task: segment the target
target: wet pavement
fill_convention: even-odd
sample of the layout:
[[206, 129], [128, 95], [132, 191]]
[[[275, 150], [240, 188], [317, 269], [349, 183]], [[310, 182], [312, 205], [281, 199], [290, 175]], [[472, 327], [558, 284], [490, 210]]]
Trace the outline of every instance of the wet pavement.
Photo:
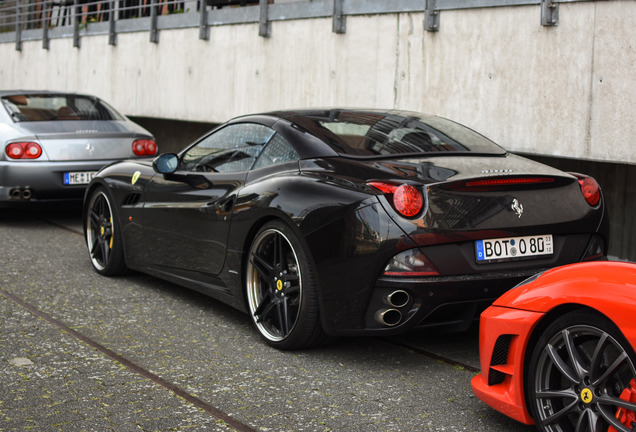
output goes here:
[[[415, 334], [393, 340], [370, 338], [340, 339], [327, 346], [309, 351], [283, 352], [270, 348], [259, 339], [247, 316], [223, 304], [164, 281], [136, 273], [117, 278], [105, 278], [93, 272], [83, 243], [79, 214], [2, 212], [0, 216], [0, 381], [0, 430], [48, 431], [370, 431], [532, 431], [530, 427], [522, 426], [487, 407], [473, 395], [469, 385], [477, 359], [475, 334], [444, 336]], [[456, 359], [459, 364], [447, 362], [403, 346], [403, 342], [417, 346], [420, 351]]]

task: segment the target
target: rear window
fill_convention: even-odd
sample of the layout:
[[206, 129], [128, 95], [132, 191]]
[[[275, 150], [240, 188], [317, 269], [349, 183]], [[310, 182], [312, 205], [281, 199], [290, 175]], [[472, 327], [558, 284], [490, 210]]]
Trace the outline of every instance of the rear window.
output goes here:
[[15, 122], [86, 120], [123, 120], [122, 116], [106, 104], [98, 99], [91, 96], [55, 94], [21, 94], [2, 97], [2, 103]]
[[506, 154], [505, 150], [490, 140], [468, 128], [444, 118], [411, 112], [389, 113], [336, 110], [318, 113], [314, 112], [292, 119], [331, 146], [335, 151], [344, 156], [367, 157], [393, 156], [399, 154], [438, 154], [467, 153]]

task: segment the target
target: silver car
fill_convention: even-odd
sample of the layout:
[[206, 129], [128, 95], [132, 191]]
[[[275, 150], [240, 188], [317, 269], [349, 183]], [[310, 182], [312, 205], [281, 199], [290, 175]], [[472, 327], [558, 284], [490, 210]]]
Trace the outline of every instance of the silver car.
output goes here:
[[2, 147], [0, 158], [0, 208], [29, 203], [81, 200], [86, 186], [98, 170], [112, 162], [124, 159], [153, 157], [157, 152], [157, 145], [153, 136], [145, 129], [120, 114], [102, 100], [89, 95], [39, 91], [0, 91], [0, 143]]

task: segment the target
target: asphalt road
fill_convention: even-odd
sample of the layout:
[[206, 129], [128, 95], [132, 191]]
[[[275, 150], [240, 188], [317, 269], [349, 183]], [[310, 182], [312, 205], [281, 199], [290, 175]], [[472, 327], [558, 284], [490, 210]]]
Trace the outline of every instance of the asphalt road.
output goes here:
[[519, 424], [488, 408], [473, 395], [469, 383], [478, 367], [477, 336], [475, 330], [459, 335], [425, 335], [416, 333], [388, 340], [373, 338], [340, 339], [323, 348], [299, 352], [281, 352], [264, 345], [244, 314], [206, 297], [152, 277], [134, 273], [120, 278], [104, 278], [92, 271], [81, 233], [81, 218], [79, 208], [68, 208], [57, 211], [0, 211], [0, 430], [65, 431], [224, 431], [494, 431], [527, 432], [535, 429]]

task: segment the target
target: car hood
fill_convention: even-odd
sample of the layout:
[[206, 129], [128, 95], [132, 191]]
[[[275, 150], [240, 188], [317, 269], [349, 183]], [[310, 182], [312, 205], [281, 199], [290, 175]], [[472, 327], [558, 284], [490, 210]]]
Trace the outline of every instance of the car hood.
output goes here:
[[521, 283], [493, 302], [494, 306], [537, 312], [546, 313], [563, 304], [584, 304], [599, 310], [602, 306], [610, 317], [619, 306], [630, 310], [629, 315], [626, 319], [630, 321], [630, 327], [636, 327], [633, 323], [633, 316], [636, 311], [636, 303], [634, 299], [634, 293], [636, 289], [636, 265], [632, 263], [607, 261], [595, 261], [597, 262], [577, 263], [551, 269], [536, 275]]

